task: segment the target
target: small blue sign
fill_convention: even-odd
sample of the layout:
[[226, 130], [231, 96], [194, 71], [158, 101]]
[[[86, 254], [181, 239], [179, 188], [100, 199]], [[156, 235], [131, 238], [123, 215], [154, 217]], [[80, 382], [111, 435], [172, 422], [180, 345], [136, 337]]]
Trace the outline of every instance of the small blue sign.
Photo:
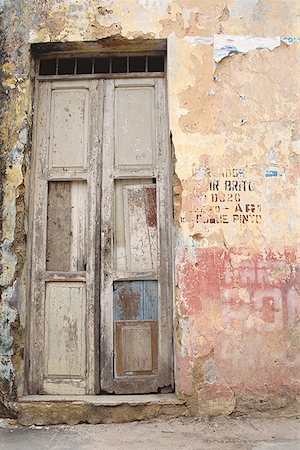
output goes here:
[[278, 174], [277, 170], [266, 170], [265, 172], [265, 176], [268, 177], [277, 177], [278, 175]]

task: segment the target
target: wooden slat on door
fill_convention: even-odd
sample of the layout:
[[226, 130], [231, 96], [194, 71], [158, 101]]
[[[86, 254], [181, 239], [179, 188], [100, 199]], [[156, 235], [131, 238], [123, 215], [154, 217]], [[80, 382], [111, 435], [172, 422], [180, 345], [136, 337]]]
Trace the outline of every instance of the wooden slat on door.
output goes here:
[[87, 195], [86, 182], [82, 181], [50, 181], [48, 185], [47, 233], [47, 254], [46, 267], [48, 271], [86, 271], [86, 245], [87, 211]]
[[156, 186], [138, 185], [130, 185], [123, 188], [124, 204], [124, 214], [125, 232], [126, 252], [127, 266], [128, 270], [136, 272], [142, 271], [153, 270], [157, 269], [158, 256], [157, 241], [157, 219], [156, 196]]

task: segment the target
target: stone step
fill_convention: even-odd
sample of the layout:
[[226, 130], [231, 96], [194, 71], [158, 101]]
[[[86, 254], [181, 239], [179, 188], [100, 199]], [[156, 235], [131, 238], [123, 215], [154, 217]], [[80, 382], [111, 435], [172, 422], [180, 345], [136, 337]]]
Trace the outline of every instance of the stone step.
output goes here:
[[18, 402], [18, 422], [22, 425], [28, 426], [33, 425], [49, 425], [62, 424], [75, 425], [81, 423], [99, 424], [120, 423], [135, 421], [146, 420], [162, 416], [171, 417], [187, 416], [190, 414], [185, 402], [178, 399], [175, 394], [148, 394], [144, 395], [110, 395], [88, 396], [67, 396], [33, 395], [21, 397]]

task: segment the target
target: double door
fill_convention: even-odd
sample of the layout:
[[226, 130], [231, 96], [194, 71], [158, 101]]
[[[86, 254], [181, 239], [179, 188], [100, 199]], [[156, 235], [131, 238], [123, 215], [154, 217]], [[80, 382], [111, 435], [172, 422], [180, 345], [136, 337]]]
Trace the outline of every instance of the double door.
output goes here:
[[31, 394], [76, 394], [165, 392], [172, 389], [173, 382], [172, 355], [172, 309], [170, 236], [171, 220], [170, 157], [168, 148], [165, 91], [165, 80], [161, 78], [107, 79], [48, 80], [39, 82], [35, 126], [34, 173], [32, 185], [32, 212], [33, 222], [30, 306], [30, 323], [28, 389]]

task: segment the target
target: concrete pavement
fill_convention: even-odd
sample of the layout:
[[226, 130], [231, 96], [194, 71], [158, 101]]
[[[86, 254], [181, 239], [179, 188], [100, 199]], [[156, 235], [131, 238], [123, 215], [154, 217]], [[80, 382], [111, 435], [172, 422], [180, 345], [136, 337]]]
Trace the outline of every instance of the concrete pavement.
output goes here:
[[164, 420], [154, 420], [147, 422], [134, 422], [122, 424], [89, 425], [85, 424], [73, 426], [22, 427], [4, 420], [0, 421], [0, 450], [69, 450], [85, 449], [92, 450], [96, 449], [111, 450], [174, 450], [178, 449], [195, 450], [300, 450], [300, 418], [257, 418], [239, 417], [195, 418], [187, 417], [183, 418]]

